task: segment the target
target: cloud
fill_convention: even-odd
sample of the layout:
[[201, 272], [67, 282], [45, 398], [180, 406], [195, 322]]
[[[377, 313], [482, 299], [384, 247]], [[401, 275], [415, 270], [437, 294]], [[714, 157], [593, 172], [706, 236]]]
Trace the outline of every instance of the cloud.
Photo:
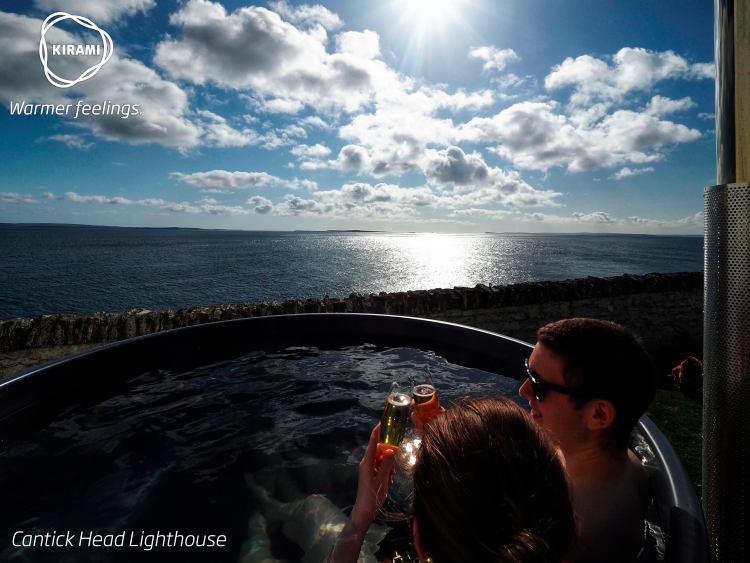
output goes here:
[[304, 189], [311, 192], [315, 191], [319, 188], [317, 182], [306, 179], [299, 180], [296, 176], [293, 180], [284, 182], [284, 186], [293, 190], [300, 189]]
[[184, 213], [198, 214], [202, 213], [214, 215], [248, 215], [250, 211], [239, 206], [229, 206], [206, 204], [194, 206], [186, 202], [180, 203], [167, 203], [160, 208], [170, 211]]
[[82, 196], [74, 192], [66, 192], [60, 199], [77, 203], [102, 203], [118, 205], [131, 205], [154, 206], [162, 206], [168, 203], [165, 200], [152, 198], [134, 201], [121, 197], [109, 197], [101, 195], [86, 196]]
[[624, 221], [611, 217], [607, 212], [595, 212], [588, 214], [578, 212], [574, 212], [571, 216], [563, 216], [549, 215], [541, 213], [524, 214], [522, 220], [532, 222], [559, 223], [583, 223], [606, 224], [620, 224]]
[[[326, 216], [331, 218], [352, 219], [413, 219], [417, 217], [417, 213], [412, 209], [398, 204], [392, 201], [377, 201], [377, 197], [366, 202], [367, 197], [360, 199], [356, 187], [352, 190], [343, 189], [329, 192], [318, 192], [315, 197], [321, 199], [305, 199], [295, 196], [287, 195], [282, 203], [277, 204], [272, 213], [283, 216]], [[337, 191], [339, 195], [332, 195]]]
[[521, 179], [519, 173], [512, 171], [508, 172], [496, 167], [489, 167], [479, 154], [465, 154], [460, 147], [453, 146], [441, 151], [426, 149], [424, 168], [428, 181], [434, 185], [441, 187], [453, 185], [453, 194], [445, 194], [444, 205], [457, 206], [488, 205], [503, 205], [523, 207], [534, 206], [558, 206], [554, 199], [563, 195], [558, 192], [537, 190]]
[[299, 6], [295, 8], [292, 7], [284, 0], [270, 3], [271, 8], [287, 21], [296, 24], [319, 25], [328, 30], [332, 30], [342, 27], [344, 24], [340, 19], [338, 15], [330, 11], [321, 5], [316, 5], [312, 6], [305, 4]]
[[638, 169], [631, 169], [627, 167], [622, 168], [622, 169], [608, 179], [619, 180], [628, 177], [641, 174], [650, 172], [654, 172], [654, 167], [649, 167]]
[[276, 130], [283, 134], [294, 137], [307, 138], [307, 133], [304, 128], [298, 125], [289, 125], [285, 127]]
[[0, 203], [25, 204], [35, 204], [40, 202], [33, 197], [34, 196], [28, 195], [22, 195], [18, 193], [12, 192], [0, 192]]
[[704, 215], [702, 211], [695, 214], [695, 215], [676, 220], [665, 221], [642, 218], [636, 216], [632, 216], [628, 218], [630, 222], [642, 226], [650, 226], [666, 228], [698, 227], [702, 229], [704, 225]]
[[659, 117], [672, 113], [698, 107], [688, 96], [679, 100], [674, 100], [657, 95], [653, 97], [647, 106], [646, 111], [647, 114]]
[[48, 140], [58, 141], [65, 144], [69, 149], [77, 149], [85, 151], [94, 146], [94, 143], [86, 143], [84, 139], [81, 135], [65, 134], [58, 134], [47, 137]]
[[570, 101], [574, 105], [588, 105], [596, 101], [619, 102], [630, 91], [649, 91], [657, 81], [673, 78], [702, 79], [714, 77], [708, 68], [714, 68], [712, 63], [689, 64], [687, 60], [671, 51], [659, 52], [650, 51], [642, 48], [624, 48], [612, 57], [612, 65], [601, 59], [586, 55], [575, 58], [569, 57], [561, 64], [553, 67], [552, 71], [545, 79], [545, 86], [549, 91], [571, 86], [575, 89]]
[[[307, 105], [321, 111], [355, 111], [369, 103], [375, 90], [399, 87], [400, 77], [383, 62], [372, 58], [379, 50], [375, 32], [346, 32], [337, 43], [339, 51], [327, 53], [328, 34], [322, 24], [305, 29], [297, 27], [292, 23], [315, 20], [320, 24], [324, 13], [335, 16], [320, 6], [305, 6], [293, 11], [284, 2], [274, 5], [284, 17], [290, 18], [292, 22], [284, 21], [279, 14], [261, 7], [243, 7], [229, 14], [220, 4], [204, 0], [191, 0], [170, 17], [170, 23], [182, 30], [179, 38], [167, 38], [156, 46], [155, 63], [171, 76], [198, 84], [213, 83], [222, 87], [253, 92], [256, 103], [265, 111], [281, 113], [297, 113]], [[329, 17], [328, 28], [335, 22]]]
[[346, 145], [341, 150], [337, 159], [336, 167], [342, 170], [347, 170], [362, 171], [370, 167], [370, 159], [368, 151], [363, 147], [355, 145]]
[[244, 128], [240, 130], [235, 129], [229, 124], [225, 118], [207, 110], [198, 110], [196, 113], [204, 118], [203, 127], [205, 133], [203, 141], [210, 145], [221, 147], [241, 147], [249, 145], [256, 145], [262, 142], [265, 138], [250, 128]]
[[328, 155], [332, 152], [329, 148], [320, 143], [312, 146], [310, 146], [303, 144], [298, 145], [291, 149], [291, 153], [298, 157], [298, 159], [303, 159], [320, 158]]
[[283, 182], [280, 178], [271, 175], [265, 172], [243, 172], [239, 171], [231, 172], [223, 170], [214, 170], [207, 172], [199, 172], [191, 174], [185, 174], [177, 172], [171, 173], [170, 177], [178, 179], [179, 181], [188, 183], [194, 186], [206, 189], [225, 189], [229, 188], [238, 189], [252, 188], [270, 183]]
[[453, 211], [448, 217], [460, 217], [479, 218], [497, 220], [506, 218], [508, 215], [512, 215], [512, 212], [504, 210], [493, 210], [473, 208], [463, 209]]
[[259, 196], [255, 196], [247, 200], [247, 204], [254, 206], [254, 211], [259, 214], [268, 214], [272, 212], [274, 208], [272, 201], [263, 197]]
[[46, 199], [55, 199], [56, 196], [53, 193], [49, 192], [45, 192], [41, 195]]
[[[119, 115], [80, 116], [71, 124], [90, 130], [99, 138], [121, 141], [133, 144], [156, 143], [172, 147], [189, 148], [199, 144], [203, 130], [190, 120], [187, 94], [175, 84], [162, 79], [158, 74], [139, 61], [122, 57], [119, 49], [95, 77], [63, 91], [48, 83], [42, 71], [39, 56], [39, 35], [42, 20], [9, 13], [0, 12], [0, 80], [0, 98], [7, 107], [10, 100], [40, 103], [66, 104], [77, 99], [89, 104], [101, 104], [104, 99], [116, 104], [139, 104], [141, 113], [124, 118]], [[60, 57], [55, 63], [54, 71], [62, 76], [77, 76], [88, 67], [87, 57]], [[47, 32], [47, 41], [52, 44], [83, 44], [81, 37], [67, 32], [57, 26]]]
[[412, 188], [403, 188], [397, 185], [382, 183], [373, 186], [366, 183], [357, 182], [346, 184], [339, 190], [333, 190], [316, 192], [314, 196], [317, 200], [326, 203], [346, 206], [368, 204], [395, 204], [399, 206], [413, 206], [418, 207], [434, 205], [440, 201], [428, 187]]
[[498, 71], [504, 70], [508, 63], [517, 61], [521, 58], [511, 49], [506, 49], [500, 50], [494, 46], [488, 46], [473, 48], [469, 53], [469, 58], [478, 58], [484, 60], [483, 69], [486, 70], [494, 69]]
[[155, 0], [35, 0], [35, 4], [39, 9], [51, 13], [61, 11], [90, 18], [97, 24], [112, 22], [126, 16], [133, 16], [139, 11], [144, 13], [153, 8], [156, 4]]
[[351, 54], [364, 59], [374, 59], [380, 56], [379, 37], [377, 33], [366, 29], [364, 32], [351, 31], [342, 33], [336, 36], [335, 40], [336, 44], [336, 52], [344, 54]]
[[489, 149], [508, 159], [519, 168], [536, 169], [545, 171], [554, 166], [564, 166], [573, 173], [598, 167], [609, 167], [627, 162], [642, 163], [663, 160], [663, 155], [653, 150], [668, 144], [691, 142], [701, 136], [700, 131], [669, 121], [663, 121], [647, 113], [628, 110], [619, 110], [590, 125], [575, 124], [570, 118], [555, 111], [557, 106], [554, 102], [524, 102], [513, 105], [490, 118], [475, 118], [459, 128], [461, 138], [474, 142], [497, 142], [499, 146]]
[[451, 183], [457, 186], [472, 185], [479, 185], [487, 182], [489, 175], [489, 168], [480, 156], [472, 154], [467, 155], [458, 147], [453, 146], [441, 151], [428, 150], [428, 160], [425, 172], [429, 181], [435, 184], [442, 185]]
[[715, 118], [715, 114], [713, 113], [706, 113], [702, 112], [698, 114], [698, 118], [700, 119], [707, 120], [714, 120]]
[[77, 203], [89, 203], [125, 205], [156, 206], [163, 210], [181, 213], [221, 215], [246, 215], [252, 212], [240, 206], [232, 206], [218, 205], [216, 200], [212, 198], [203, 198], [198, 205], [192, 205], [187, 202], [178, 203], [152, 198], [134, 201], [121, 197], [109, 197], [101, 195], [82, 196], [74, 192], [66, 192], [61, 199]]
[[298, 124], [302, 125], [319, 128], [325, 130], [329, 130], [333, 127], [327, 123], [317, 116], [309, 116], [300, 120]]

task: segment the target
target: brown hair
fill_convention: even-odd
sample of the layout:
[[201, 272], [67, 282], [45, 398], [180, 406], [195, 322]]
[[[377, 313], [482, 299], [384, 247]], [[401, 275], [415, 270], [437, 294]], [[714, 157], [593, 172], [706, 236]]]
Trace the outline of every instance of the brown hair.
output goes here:
[[434, 563], [521, 562], [557, 563], [570, 550], [575, 534], [576, 523], [571, 505], [566, 474], [560, 458], [546, 431], [533, 422], [522, 408], [508, 400], [481, 399], [468, 401], [446, 411], [425, 425], [422, 442], [414, 470], [414, 513], [419, 525], [421, 543]]
[[[568, 385], [584, 389], [596, 397], [609, 400], [616, 408], [616, 417], [609, 436], [614, 447], [625, 447], [630, 433], [637, 422], [654, 399], [656, 390], [656, 370], [640, 338], [622, 326], [612, 322], [583, 318], [574, 318], [557, 321], [540, 328], [537, 335], [538, 341], [564, 359], [563, 377]], [[570, 397], [577, 408], [581, 408], [589, 399]]]

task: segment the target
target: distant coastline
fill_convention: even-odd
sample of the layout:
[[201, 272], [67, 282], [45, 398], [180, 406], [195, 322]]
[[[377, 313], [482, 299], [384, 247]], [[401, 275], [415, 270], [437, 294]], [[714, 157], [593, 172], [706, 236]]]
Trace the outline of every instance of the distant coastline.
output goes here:
[[436, 233], [432, 231], [391, 231], [358, 229], [292, 230], [257, 230], [235, 229], [210, 229], [194, 227], [146, 227], [51, 223], [0, 223], [0, 230], [21, 230], [44, 229], [78, 230], [85, 229], [120, 230], [138, 230], [159, 231], [168, 230], [172, 231], [235, 232], [250, 233], [254, 232], [263, 233], [305, 233], [316, 234], [339, 233], [388, 234], [469, 234], [476, 235], [483, 234], [509, 236], [618, 236], [641, 237], [658, 237], [667, 238], [676, 237], [703, 238], [703, 234], [652, 234], [597, 232], [525, 232], [521, 231], [505, 232], [486, 231], [482, 232], [452, 233]]

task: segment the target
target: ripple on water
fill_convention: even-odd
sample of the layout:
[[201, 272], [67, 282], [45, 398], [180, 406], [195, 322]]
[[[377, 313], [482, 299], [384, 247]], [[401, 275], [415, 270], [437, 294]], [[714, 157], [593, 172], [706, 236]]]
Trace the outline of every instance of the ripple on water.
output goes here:
[[[130, 379], [113, 395], [93, 405], [70, 407], [49, 425], [0, 451], [0, 482], [6, 484], [0, 524], [0, 537], [7, 538], [0, 549], [0, 559], [46, 561], [141, 561], [146, 554], [138, 548], [113, 548], [22, 551], [11, 546], [10, 538], [17, 529], [36, 534], [69, 529], [73, 533], [172, 532], [228, 535], [228, 548], [210, 553], [211, 561], [236, 561], [248, 555], [249, 545], [257, 546], [256, 554], [296, 563], [306, 551], [313, 559], [328, 546], [339, 521], [356, 496], [357, 466], [372, 429], [379, 420], [392, 379], [406, 377], [414, 367], [427, 366], [444, 404], [470, 396], [507, 396], [522, 403], [515, 380], [447, 363], [443, 358], [418, 350], [364, 345], [337, 350], [297, 347], [267, 353], [257, 352], [183, 373], [153, 371]], [[159, 561], [206, 561], [206, 554], [200, 550], [161, 549], [151, 552]], [[375, 528], [369, 545], [373, 553], [385, 528]], [[317, 535], [308, 533], [314, 524], [324, 531]]]

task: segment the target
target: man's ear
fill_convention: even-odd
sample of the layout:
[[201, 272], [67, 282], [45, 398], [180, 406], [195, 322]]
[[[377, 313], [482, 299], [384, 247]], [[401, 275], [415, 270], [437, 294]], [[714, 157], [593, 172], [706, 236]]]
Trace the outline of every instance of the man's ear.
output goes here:
[[603, 399], [595, 399], [590, 401], [586, 408], [587, 418], [587, 425], [588, 429], [593, 431], [600, 430], [604, 430], [610, 427], [614, 423], [616, 416], [616, 409], [610, 401]]
[[412, 521], [413, 537], [413, 543], [419, 557], [420, 561], [429, 561], [430, 559], [427, 553], [424, 549], [422, 544], [420, 532], [417, 520], [415, 517]]

